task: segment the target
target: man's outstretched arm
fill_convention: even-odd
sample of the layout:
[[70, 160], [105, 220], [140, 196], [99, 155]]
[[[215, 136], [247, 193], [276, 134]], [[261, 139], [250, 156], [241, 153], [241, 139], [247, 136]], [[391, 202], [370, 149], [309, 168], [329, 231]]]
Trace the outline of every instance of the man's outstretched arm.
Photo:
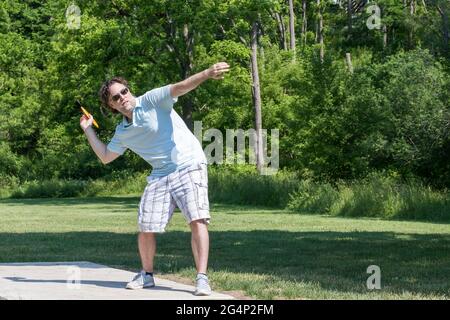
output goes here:
[[93, 118], [91, 115], [88, 119], [84, 114], [80, 119], [80, 125], [84, 132], [93, 150], [102, 163], [106, 164], [114, 160], [120, 156], [120, 154], [115, 153], [108, 150], [106, 145], [98, 138], [92, 126]]
[[181, 96], [191, 91], [200, 85], [200, 84], [209, 79], [223, 79], [224, 73], [230, 71], [230, 66], [225, 62], [220, 62], [215, 64], [209, 68], [189, 77], [186, 79], [177, 83], [171, 85], [170, 90], [171, 96], [174, 98]]

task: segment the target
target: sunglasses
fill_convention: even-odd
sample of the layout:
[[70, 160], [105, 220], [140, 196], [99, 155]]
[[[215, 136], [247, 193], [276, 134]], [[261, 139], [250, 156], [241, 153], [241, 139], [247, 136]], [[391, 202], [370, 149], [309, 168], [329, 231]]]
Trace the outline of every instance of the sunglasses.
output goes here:
[[122, 89], [119, 94], [117, 94], [111, 97], [111, 99], [115, 102], [116, 102], [121, 98], [119, 97], [124, 96], [129, 92], [128, 87], [127, 89], [126, 87]]

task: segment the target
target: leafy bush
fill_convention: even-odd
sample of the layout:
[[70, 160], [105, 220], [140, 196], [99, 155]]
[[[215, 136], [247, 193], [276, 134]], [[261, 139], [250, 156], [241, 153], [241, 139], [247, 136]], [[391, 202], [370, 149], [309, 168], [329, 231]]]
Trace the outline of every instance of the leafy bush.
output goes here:
[[298, 183], [298, 187], [294, 192], [290, 194], [290, 199], [287, 208], [309, 213], [320, 213], [324, 214], [330, 212], [333, 206], [339, 197], [339, 192], [328, 183], [319, 183], [308, 180], [303, 180]]
[[364, 179], [353, 181], [341, 181], [333, 187], [326, 183], [316, 183], [309, 181], [300, 182], [299, 188], [292, 195], [287, 208], [300, 212], [322, 214], [326, 213], [337, 216], [360, 217], [369, 217], [387, 219], [399, 219], [441, 221], [450, 221], [450, 193], [446, 190], [437, 191], [415, 179], [401, 180], [397, 174], [373, 173]]
[[268, 206], [284, 208], [287, 204], [289, 198], [289, 194], [294, 190], [298, 180], [296, 174], [285, 171], [280, 171], [276, 174], [267, 176], [259, 175], [254, 167], [250, 166], [230, 166], [225, 165], [218, 167], [209, 166], [209, 193], [211, 202], [218, 202], [242, 204]]

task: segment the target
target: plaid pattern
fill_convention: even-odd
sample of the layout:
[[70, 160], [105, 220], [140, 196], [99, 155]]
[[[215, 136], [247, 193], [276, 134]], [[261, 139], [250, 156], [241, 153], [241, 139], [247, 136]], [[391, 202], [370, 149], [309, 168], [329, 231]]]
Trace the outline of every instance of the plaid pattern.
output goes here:
[[152, 232], [159, 233], [164, 232], [166, 226], [170, 220], [176, 207], [179, 207], [188, 223], [196, 220], [205, 219], [208, 224], [210, 219], [209, 209], [207, 168], [206, 164], [199, 164], [177, 171], [163, 177], [155, 177], [151, 176], [147, 177], [148, 183], [141, 198], [138, 214], [138, 223], [140, 232]]

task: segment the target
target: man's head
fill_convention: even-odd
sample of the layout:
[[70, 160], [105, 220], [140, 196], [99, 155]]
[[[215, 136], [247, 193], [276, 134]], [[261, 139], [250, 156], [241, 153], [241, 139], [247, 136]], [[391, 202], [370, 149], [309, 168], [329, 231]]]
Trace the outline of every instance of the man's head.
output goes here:
[[104, 106], [108, 108], [114, 113], [119, 112], [123, 114], [126, 113], [134, 108], [136, 104], [136, 99], [131, 93], [128, 86], [128, 82], [124, 78], [120, 77], [114, 77], [103, 84], [99, 91], [99, 96], [101, 101]]

